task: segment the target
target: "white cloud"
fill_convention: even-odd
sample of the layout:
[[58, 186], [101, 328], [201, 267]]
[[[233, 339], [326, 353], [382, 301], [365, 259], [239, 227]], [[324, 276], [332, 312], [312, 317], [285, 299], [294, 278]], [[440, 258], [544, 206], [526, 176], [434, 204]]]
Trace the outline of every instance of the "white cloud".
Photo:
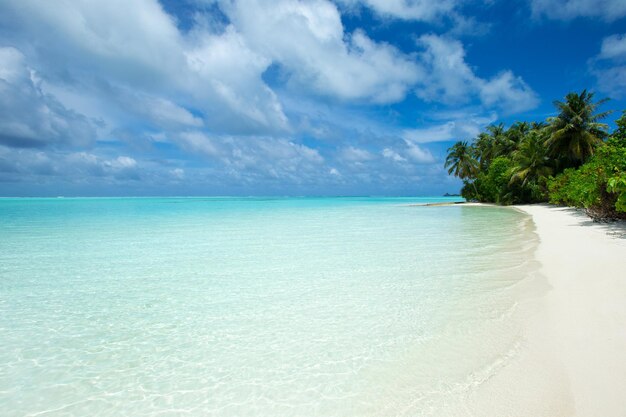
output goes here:
[[115, 180], [136, 180], [140, 178], [140, 168], [136, 160], [128, 156], [106, 157], [89, 152], [66, 152], [52, 151], [48, 153], [31, 149], [15, 149], [0, 147], [0, 165], [2, 165], [2, 160], [5, 159], [5, 168], [10, 166], [10, 169], [4, 169], [5, 175], [0, 175], [0, 179], [7, 181], [6, 172], [31, 177], [64, 177], [76, 181], [89, 181], [89, 178], [101, 178]]
[[325, 160], [318, 150], [309, 147], [287, 139], [267, 137], [251, 137], [245, 138], [229, 136], [217, 136], [209, 137], [206, 133], [199, 131], [188, 131], [175, 136], [172, 140], [188, 152], [199, 156], [214, 165], [224, 167], [224, 171], [228, 176], [236, 178], [260, 178], [266, 176], [276, 179], [289, 179], [299, 181], [299, 176], [306, 177], [308, 173], [312, 174], [318, 172], [318, 168], [324, 164]]
[[497, 75], [487, 81], [480, 81], [480, 96], [483, 103], [489, 107], [500, 107], [505, 114], [512, 114], [535, 108], [539, 103], [539, 99], [536, 93], [525, 83], [521, 77], [515, 75], [510, 71], [505, 71]]
[[626, 61], [626, 34], [614, 34], [603, 39], [600, 53], [597, 59], [607, 59], [621, 61]]
[[25, 67], [23, 55], [17, 50], [11, 47], [2, 47], [0, 50], [0, 79], [7, 83], [13, 83], [22, 82], [25, 78], [29, 78]]
[[457, 102], [466, 102], [470, 100], [476, 83], [476, 77], [470, 67], [465, 61], [465, 52], [461, 41], [432, 34], [419, 37], [418, 44], [424, 48], [421, 59], [427, 69], [428, 76], [420, 80], [420, 87], [417, 91], [418, 96], [427, 100], [439, 100], [450, 103]]
[[186, 63], [190, 72], [188, 89], [195, 100], [205, 110], [212, 125], [223, 131], [234, 133], [240, 131], [259, 132], [259, 127], [266, 127], [278, 131], [287, 130], [288, 122], [277, 96], [262, 80], [262, 74], [271, 65], [271, 60], [253, 51], [248, 45], [248, 41], [232, 26], [228, 26], [222, 34], [218, 35], [207, 33], [194, 33], [189, 41], [192, 45], [186, 52]]
[[599, 90], [613, 98], [621, 98], [626, 97], [626, 65], [618, 66], [596, 70], [594, 72], [597, 77], [598, 86]]
[[563, 20], [570, 20], [579, 17], [594, 17], [601, 18], [607, 21], [612, 21], [620, 18], [626, 15], [626, 2], [623, 0], [531, 0], [531, 5], [532, 11], [535, 16], [545, 16], [549, 18]]
[[375, 156], [367, 150], [354, 147], [355, 146], [350, 146], [343, 149], [340, 153], [340, 158], [345, 161], [350, 162], [356, 163], [360, 163], [372, 160]]
[[419, 37], [418, 44], [425, 49], [421, 54], [421, 58], [426, 68], [425, 73], [429, 75], [420, 80], [417, 94], [420, 98], [430, 101], [440, 101], [450, 104], [466, 104], [478, 97], [485, 106], [502, 108], [506, 113], [513, 113], [528, 110], [537, 106], [539, 101], [537, 95], [520, 77], [516, 76], [510, 71], [505, 71], [488, 80], [478, 77], [465, 60], [465, 49], [460, 41], [444, 36], [430, 34]]
[[407, 140], [403, 145], [395, 149], [389, 148], [384, 148], [381, 154], [384, 158], [398, 164], [405, 165], [409, 163], [420, 164], [432, 164], [436, 162], [431, 152]]
[[416, 143], [421, 143], [438, 142], [451, 140], [454, 139], [456, 123], [452, 121], [443, 124], [430, 127], [415, 129], [408, 129], [403, 132], [403, 137], [406, 139]]
[[406, 158], [403, 157], [395, 151], [389, 148], [385, 148], [382, 152], [383, 157], [390, 159], [393, 161], [398, 162], [406, 162]]
[[[377, 121], [384, 104], [402, 101], [408, 94], [417, 93], [423, 100], [453, 105], [472, 103], [483, 113], [486, 107], [522, 110], [532, 105], [533, 92], [520, 78], [506, 71], [491, 78], [481, 78], [466, 61], [464, 44], [448, 36], [427, 35], [420, 38], [418, 53], [406, 53], [359, 30], [346, 30], [337, 6], [328, 0], [216, 0], [228, 21], [205, 24], [200, 11], [195, 26], [179, 28], [174, 17], [167, 14], [156, 0], [94, 2], [63, 0], [48, 2], [25, 0], [0, 2], [0, 36], [14, 48], [0, 48], [0, 146], [0, 166], [0, 170], [38, 179], [55, 176], [98, 178], [105, 182], [141, 179], [154, 184], [170, 183], [182, 186], [200, 179], [211, 184], [312, 184], [322, 181], [388, 184], [392, 181], [414, 181], [424, 169], [418, 165], [436, 162], [424, 142], [446, 140], [475, 131], [478, 116], [441, 118], [441, 124], [399, 134], [386, 123]], [[426, 21], [459, 21], [455, 1], [367, 1], [367, 6], [387, 17]], [[356, 2], [345, 0], [345, 8]]]
[[429, 151], [424, 149], [417, 145], [407, 141], [406, 144], [407, 146], [406, 155], [411, 159], [417, 163], [424, 164], [430, 164], [435, 162], [433, 155]]
[[294, 1], [290, 0], [251, 0], [229, 2], [225, 9], [233, 24], [256, 52], [281, 66], [292, 87], [346, 100], [362, 100], [380, 103], [395, 102], [403, 99], [407, 91], [420, 75], [419, 67], [408, 57], [391, 45], [374, 42], [360, 30], [350, 34], [345, 32], [336, 6], [325, 0]]
[[211, 139], [204, 133], [199, 131], [193, 131], [191, 132], [183, 132], [176, 136], [175, 141], [181, 145], [186, 150], [191, 153], [198, 154], [196, 153], [211, 157], [220, 155], [221, 152]]
[[598, 89], [613, 98], [619, 98], [626, 97], [626, 34], [615, 34], [605, 38], [602, 42], [600, 53], [594, 58], [590, 60], [590, 69], [592, 73], [597, 78]]
[[173, 178], [177, 180], [183, 180], [185, 177], [185, 171], [182, 169], [180, 168], [176, 168], [169, 171]]
[[457, 6], [459, 2], [455, 0], [441, 0], [437, 1], [427, 0], [338, 0], [338, 3], [348, 7], [354, 7], [362, 5], [370, 8], [382, 16], [408, 20], [417, 20], [430, 22], [438, 19], [445, 15], [450, 14]]
[[486, 126], [497, 120], [497, 115], [494, 113], [487, 115], [482, 115], [465, 111], [458, 111], [454, 112], [449, 112], [439, 115], [435, 115], [436, 118], [441, 118], [445, 119], [450, 118], [454, 119], [437, 125], [416, 129], [407, 129], [402, 133], [402, 137], [406, 140], [412, 143], [422, 143], [437, 142], [455, 140], [468, 140], [475, 137]]
[[148, 119], [153, 121], [159, 126], [167, 127], [172, 125], [176, 126], [193, 127], [201, 127], [203, 123], [202, 119], [193, 115], [187, 110], [167, 99], [159, 97], [146, 97], [143, 99], [133, 100], [133, 104], [137, 104], [141, 103], [140, 107], [136, 109], [137, 113], [145, 115]]
[[[133, 110], [141, 119], [147, 115], [162, 123], [164, 114], [175, 108], [175, 113], [169, 117], [178, 123], [199, 125], [198, 116], [192, 116], [186, 108], [190, 107], [202, 111], [207, 126], [221, 131], [240, 132], [279, 131], [287, 129], [287, 121], [276, 95], [265, 85], [261, 75], [271, 62], [253, 52], [232, 27], [219, 35], [199, 29], [185, 34], [181, 33], [156, 0], [139, 0], [131, 3], [121, 0], [102, 2], [76, 2], [63, 0], [51, 3], [43, 3], [33, 0], [0, 3], [0, 14], [4, 14], [11, 26], [4, 28], [13, 38], [18, 33], [23, 35], [15, 39], [16, 46], [28, 53], [28, 60], [36, 68], [41, 68], [44, 81], [57, 89], [82, 89], [84, 94], [91, 94], [122, 110]], [[136, 110], [143, 108], [147, 97], [158, 106], [149, 112]], [[135, 92], [127, 94], [122, 104], [117, 99], [117, 92], [126, 90]], [[138, 101], [128, 107], [128, 100], [134, 97]], [[39, 39], [35, 45], [30, 39]]]
[[66, 175], [70, 173], [72, 177], [80, 181], [88, 180], [89, 177], [100, 177], [121, 180], [136, 180], [140, 179], [140, 168], [137, 162], [134, 158], [127, 156], [121, 156], [109, 158], [89, 152], [73, 152], [71, 153], [54, 153], [49, 161], [54, 167], [54, 173], [58, 175]]
[[111, 167], [115, 169], [131, 169], [136, 167], [137, 163], [135, 159], [127, 156], [120, 156], [115, 159], [111, 161], [106, 161], [106, 165]]
[[448, 28], [448, 33], [458, 36], [464, 35], [483, 36], [491, 30], [491, 24], [477, 21], [475, 17], [464, 14], [462, 9], [464, 5], [471, 2], [478, 3], [483, 7], [487, 7], [494, 0], [442, 0], [438, 1], [426, 0], [334, 0], [346, 13], [359, 14], [361, 8], [367, 8], [381, 18], [386, 19], [395, 19], [407, 21], [419, 21], [432, 24], [439, 28]]
[[95, 140], [95, 129], [86, 117], [66, 108], [53, 97], [45, 94], [41, 90], [37, 81], [36, 73], [26, 65], [23, 55], [17, 49], [10, 48], [0, 48], [0, 144], [16, 147], [75, 146], [87, 146]]

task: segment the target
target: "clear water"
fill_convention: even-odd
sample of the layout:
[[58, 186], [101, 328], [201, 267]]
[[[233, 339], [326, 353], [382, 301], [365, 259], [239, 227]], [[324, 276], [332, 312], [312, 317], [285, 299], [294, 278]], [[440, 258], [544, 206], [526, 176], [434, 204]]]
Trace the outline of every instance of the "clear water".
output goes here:
[[417, 207], [407, 205], [445, 199], [304, 198], [280, 199], [193, 198], [141, 199], [0, 199], [0, 416], [392, 416], [396, 415], [437, 416], [463, 409], [464, 400], [508, 361], [514, 359], [521, 343], [515, 316], [519, 284], [527, 277], [534, 240], [527, 217], [511, 209], [475, 207]]

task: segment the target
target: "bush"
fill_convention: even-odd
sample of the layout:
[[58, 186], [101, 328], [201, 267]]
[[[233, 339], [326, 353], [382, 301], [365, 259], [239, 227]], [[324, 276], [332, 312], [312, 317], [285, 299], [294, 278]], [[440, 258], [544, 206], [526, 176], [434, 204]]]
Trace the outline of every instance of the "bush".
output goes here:
[[479, 192], [483, 200], [490, 201], [500, 204], [511, 204], [509, 187], [510, 173], [513, 163], [508, 157], [499, 157], [493, 160], [486, 174], [479, 175]]
[[598, 149], [596, 155], [578, 169], [567, 169], [561, 174], [549, 181], [549, 197], [551, 203], [585, 208], [592, 217], [606, 219], [626, 218], [626, 146], [621, 138], [612, 138], [603, 146]]

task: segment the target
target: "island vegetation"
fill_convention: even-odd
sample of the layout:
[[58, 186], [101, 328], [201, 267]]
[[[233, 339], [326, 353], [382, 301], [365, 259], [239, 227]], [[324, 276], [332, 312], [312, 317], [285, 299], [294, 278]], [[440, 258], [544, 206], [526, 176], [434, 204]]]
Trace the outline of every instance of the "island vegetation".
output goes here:
[[606, 99], [594, 101], [594, 94], [585, 90], [579, 93], [568, 93], [564, 101], [553, 102], [559, 114], [544, 121], [535, 122], [517, 121], [507, 128], [502, 124], [491, 125], [470, 142], [461, 140], [449, 148], [445, 164], [449, 173], [463, 179], [461, 195], [468, 200], [497, 203], [503, 205], [545, 202], [583, 208], [595, 219], [626, 219], [626, 110], [616, 122], [616, 126], [611, 133], [608, 125], [602, 122], [610, 113], [598, 111]]

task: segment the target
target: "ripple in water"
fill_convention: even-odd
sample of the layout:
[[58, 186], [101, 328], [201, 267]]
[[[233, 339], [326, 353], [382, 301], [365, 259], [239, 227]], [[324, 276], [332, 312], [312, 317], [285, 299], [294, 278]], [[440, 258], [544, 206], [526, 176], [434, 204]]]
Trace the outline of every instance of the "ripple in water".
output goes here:
[[463, 207], [410, 207], [401, 199], [68, 199], [60, 200], [0, 200], [0, 335], [0, 408], [6, 417], [29, 416], [348, 416], [439, 415], [463, 408], [466, 397], [516, 356], [523, 343], [515, 314], [523, 283], [537, 268], [529, 261], [535, 244], [528, 218], [510, 209]]

